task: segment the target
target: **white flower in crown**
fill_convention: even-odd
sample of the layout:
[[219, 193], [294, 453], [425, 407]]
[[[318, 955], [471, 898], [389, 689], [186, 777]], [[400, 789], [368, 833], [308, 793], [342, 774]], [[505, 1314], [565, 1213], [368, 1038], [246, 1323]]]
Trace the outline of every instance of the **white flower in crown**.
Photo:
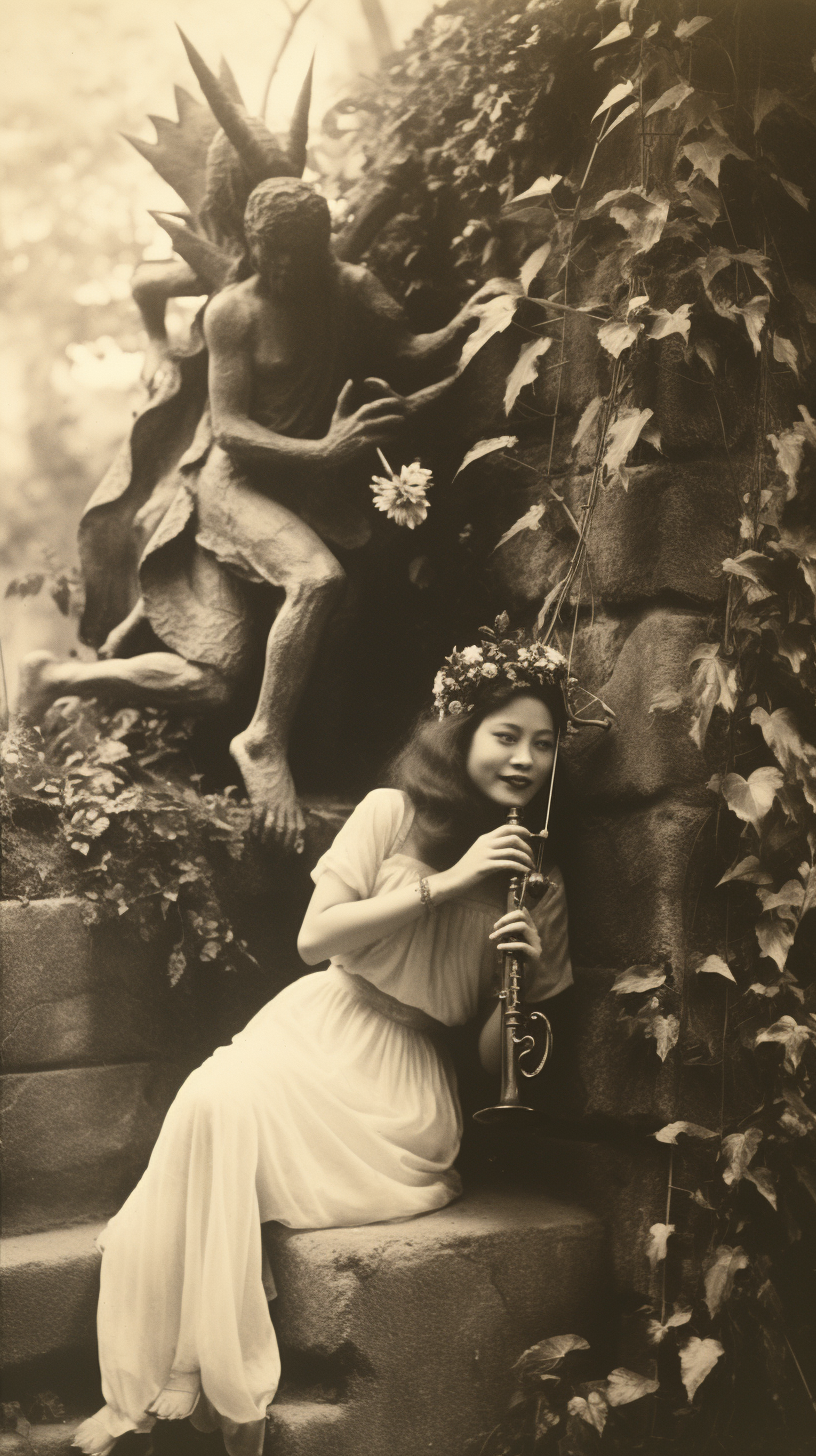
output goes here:
[[432, 472], [422, 467], [418, 461], [402, 466], [399, 475], [395, 474], [382, 452], [377, 451], [388, 473], [387, 477], [373, 475], [370, 487], [373, 494], [375, 508], [384, 512], [399, 525], [413, 529], [427, 517], [429, 506], [426, 493], [432, 484]]
[[489, 679], [495, 678], [498, 673], [498, 669], [495, 663], [491, 662], [488, 662], [483, 664], [481, 671], [481, 677]]
[[463, 663], [470, 665], [477, 665], [482, 663], [483, 659], [482, 649], [476, 645], [472, 645], [462, 649], [460, 656]]
[[451, 700], [448, 704], [448, 712], [452, 715], [459, 715], [464, 711], [462, 702], [458, 700]]
[[545, 646], [540, 649], [542, 653], [542, 657], [537, 661], [536, 666], [548, 668], [552, 669], [557, 668], [566, 668], [567, 664], [566, 658], [557, 650], [549, 646]]
[[444, 672], [441, 668], [435, 676], [433, 684], [433, 694], [437, 697], [442, 693], [447, 681]]

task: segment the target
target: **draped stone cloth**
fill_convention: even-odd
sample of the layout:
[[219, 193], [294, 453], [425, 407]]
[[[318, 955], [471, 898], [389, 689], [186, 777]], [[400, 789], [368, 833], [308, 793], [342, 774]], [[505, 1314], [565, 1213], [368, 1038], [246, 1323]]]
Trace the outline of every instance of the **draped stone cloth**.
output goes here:
[[[196, 1371], [215, 1410], [237, 1422], [261, 1418], [277, 1387], [281, 1367], [264, 1284], [261, 1223], [272, 1219], [294, 1228], [351, 1226], [414, 1216], [444, 1206], [461, 1192], [454, 1165], [462, 1129], [455, 1074], [444, 1044], [444, 1028], [468, 1021], [495, 989], [497, 956], [487, 936], [504, 904], [502, 885], [476, 890], [360, 950], [333, 957], [329, 969], [305, 975], [266, 1005], [237, 1037], [188, 1078], [172, 1104], [143, 1178], [100, 1238], [103, 1254], [98, 1330], [107, 1422], [113, 1434], [151, 1428], [147, 1408], [170, 1378]], [[383, 788], [366, 796], [313, 871], [315, 881], [330, 871], [361, 898], [371, 898], [415, 881], [427, 867], [402, 850], [414, 812], [403, 794]], [[545, 947], [544, 962], [526, 990], [533, 1001], [555, 994], [571, 982], [563, 885], [555, 872], [555, 887], [534, 911]]]
[[[81, 636], [97, 647], [142, 595], [152, 629], [161, 643], [190, 661], [208, 664], [234, 675], [242, 672], [254, 654], [253, 614], [243, 582], [269, 581], [259, 543], [263, 533], [263, 503], [269, 495], [303, 519], [321, 539], [343, 549], [355, 549], [369, 540], [371, 503], [366, 480], [314, 478], [314, 472], [237, 464], [213, 442], [206, 392], [207, 356], [198, 330], [189, 353], [172, 359], [158, 393], [135, 421], [130, 438], [87, 505], [79, 527], [80, 555], [87, 593]], [[283, 365], [259, 371], [250, 416], [277, 434], [300, 439], [321, 439], [327, 432], [339, 393], [347, 380], [399, 375], [399, 346], [410, 335], [401, 309], [365, 267], [334, 263], [322, 305], [307, 317], [293, 357]], [[257, 517], [254, 529], [245, 527], [253, 509]]]

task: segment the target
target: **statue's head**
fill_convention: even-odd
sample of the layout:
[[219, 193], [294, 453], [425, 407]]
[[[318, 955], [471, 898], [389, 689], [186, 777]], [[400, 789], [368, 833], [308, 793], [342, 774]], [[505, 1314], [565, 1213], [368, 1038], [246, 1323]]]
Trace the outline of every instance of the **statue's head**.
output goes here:
[[293, 177], [275, 177], [262, 182], [250, 194], [244, 217], [244, 232], [251, 264], [271, 293], [297, 289], [328, 267], [331, 258], [330, 247], [331, 224], [328, 203], [308, 184]]

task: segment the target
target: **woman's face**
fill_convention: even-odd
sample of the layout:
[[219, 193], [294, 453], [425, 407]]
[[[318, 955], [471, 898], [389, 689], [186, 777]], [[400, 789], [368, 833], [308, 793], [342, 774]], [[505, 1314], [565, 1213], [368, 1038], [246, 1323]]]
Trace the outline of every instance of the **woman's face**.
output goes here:
[[475, 731], [466, 762], [467, 775], [479, 791], [494, 803], [506, 809], [525, 806], [548, 780], [553, 766], [555, 743], [555, 732], [552, 714], [545, 704], [535, 697], [521, 696], [484, 718]]

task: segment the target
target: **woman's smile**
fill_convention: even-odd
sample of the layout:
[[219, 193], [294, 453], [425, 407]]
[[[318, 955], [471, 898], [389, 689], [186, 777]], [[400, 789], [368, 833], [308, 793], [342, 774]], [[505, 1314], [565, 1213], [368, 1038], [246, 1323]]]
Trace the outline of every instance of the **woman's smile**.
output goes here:
[[520, 696], [481, 721], [474, 734], [467, 759], [468, 776], [480, 792], [492, 801], [505, 807], [524, 807], [546, 782], [552, 770], [555, 740], [552, 712], [537, 698]]

